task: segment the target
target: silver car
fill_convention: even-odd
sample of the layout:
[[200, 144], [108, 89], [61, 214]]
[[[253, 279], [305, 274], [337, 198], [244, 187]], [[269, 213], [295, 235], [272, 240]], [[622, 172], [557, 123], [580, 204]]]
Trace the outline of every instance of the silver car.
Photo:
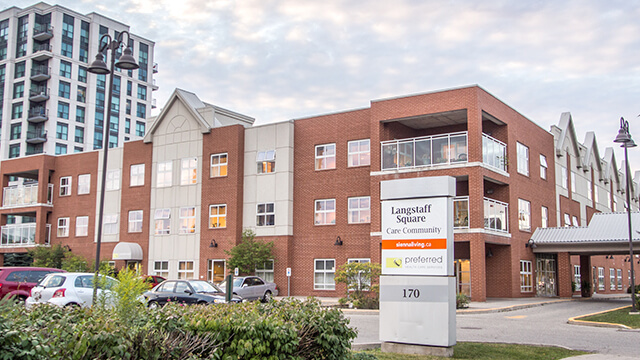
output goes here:
[[[37, 304], [47, 303], [63, 307], [67, 306], [72, 307], [74, 306], [87, 307], [92, 305], [93, 295], [93, 287], [94, 273], [53, 273], [48, 275], [36, 286], [32, 288], [31, 293], [25, 303], [27, 308], [30, 308]], [[101, 275], [103, 280], [99, 282], [98, 294], [98, 298], [105, 297], [108, 302], [112, 300], [110, 290], [118, 281], [110, 277]]]
[[[260, 300], [264, 302], [268, 302], [272, 296], [278, 296], [278, 289], [276, 283], [268, 282], [257, 276], [244, 276], [242, 277], [233, 277], [233, 294], [241, 296], [244, 300]], [[225, 281], [218, 286], [222, 289], [226, 291], [226, 281]]]

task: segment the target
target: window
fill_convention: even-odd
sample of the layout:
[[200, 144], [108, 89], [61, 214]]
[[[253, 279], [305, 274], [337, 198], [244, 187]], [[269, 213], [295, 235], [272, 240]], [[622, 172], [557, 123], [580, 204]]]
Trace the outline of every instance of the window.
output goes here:
[[194, 262], [192, 261], [179, 261], [178, 266], [178, 279], [193, 279], [195, 275], [194, 268]]
[[530, 261], [520, 260], [520, 287], [521, 292], [533, 292], [532, 271], [532, 262]]
[[598, 267], [598, 290], [605, 290], [605, 286], [604, 269], [603, 267]]
[[[371, 283], [369, 279], [362, 279], [362, 271], [359, 271], [357, 275], [356, 284], [353, 285], [355, 288], [350, 287], [349, 290], [354, 290], [358, 289], [365, 290], [365, 291], [370, 290]], [[348, 259], [347, 264], [353, 263], [369, 263], [371, 262], [369, 258], [363, 258], [359, 259], [355, 258], [356, 259]]]
[[576, 216], [572, 216], [572, 225], [576, 227], [577, 227], [581, 226], [579, 225], [579, 221], [577, 217]]
[[519, 215], [519, 229], [525, 231], [531, 231], [531, 213], [530, 202], [522, 199], [518, 199]]
[[143, 137], [145, 134], [145, 123], [137, 121], [136, 122], [136, 136], [138, 136]]
[[335, 199], [323, 199], [321, 200], [315, 200], [315, 225], [335, 225]]
[[78, 195], [89, 194], [90, 190], [91, 174], [83, 174], [78, 176]]
[[257, 173], [271, 173], [275, 171], [275, 150], [270, 150], [266, 151], [259, 151], [257, 154]]
[[218, 177], [227, 176], [227, 166], [228, 160], [227, 153], [223, 153], [221, 154], [215, 154], [211, 155], [210, 177]]
[[225, 203], [218, 205], [210, 205], [209, 212], [209, 228], [226, 228], [226, 219], [227, 211]]
[[132, 104], [131, 100], [127, 99], [126, 101], [125, 112], [126, 115], [131, 115], [131, 112]]
[[[72, 64], [69, 62], [62, 60], [60, 62], [60, 68], [59, 75], [63, 77], [71, 79], [72, 69]], [[83, 82], [86, 82], [86, 71], [85, 74], [85, 81]], [[80, 78], [80, 74], [79, 72], [79, 76]]]
[[596, 204], [598, 203], [599, 195], [599, 188], [596, 184], [596, 186], [594, 186], [594, 199]]
[[167, 161], [165, 162], [159, 162], [157, 166], [157, 178], [156, 187], [170, 187], [172, 183], [172, 161]]
[[118, 215], [116, 214], [108, 214], [104, 216], [103, 223], [103, 233], [106, 235], [111, 235], [118, 234]]
[[526, 146], [518, 142], [517, 145], [517, 169], [518, 173], [528, 176], [529, 174], [529, 148]]
[[154, 229], [155, 227], [154, 233], [157, 235], [166, 235], [170, 234], [170, 209], [166, 208], [167, 209], [156, 209], [154, 216], [155, 224]]
[[87, 83], [87, 68], [80, 66], [78, 68], [78, 78], [77, 80], [84, 83]]
[[61, 55], [65, 56], [66, 57], [72, 58], [73, 48], [72, 44], [68, 42], [63, 39], [62, 43], [61, 44]]
[[15, 64], [14, 75], [14, 77], [15, 79], [20, 78], [25, 76], [26, 67], [25, 65], [25, 61], [22, 61]]
[[120, 169], [112, 169], [107, 171], [107, 174], [105, 190], [107, 191], [116, 190], [120, 189]]
[[68, 237], [69, 235], [69, 224], [70, 218], [68, 217], [64, 217], [62, 218], [58, 218], [57, 232], [57, 236], [60, 237]]
[[24, 96], [24, 82], [17, 82], [19, 83], [15, 83], [13, 89], [13, 99], [15, 99], [20, 98]]
[[59, 196], [67, 196], [71, 195], [71, 190], [72, 180], [71, 176], [60, 177], [60, 185]]
[[132, 83], [131, 81], [127, 81], [127, 96], [132, 96]]
[[67, 154], [67, 145], [58, 143], [56, 143], [55, 146], [55, 155], [60, 155]]
[[59, 89], [58, 96], [68, 99], [70, 99], [70, 91], [71, 87], [70, 83], [64, 82], [65, 81], [60, 81], [59, 84]]
[[154, 263], [154, 267], [153, 269], [154, 275], [161, 276], [167, 278], [168, 278], [169, 274], [168, 268], [169, 266], [169, 262], [167, 261], [155, 261]]
[[142, 232], [143, 220], [143, 210], [135, 210], [133, 211], [129, 211], [129, 215], [128, 232], [131, 233], [135, 233]]
[[84, 123], [85, 121], [85, 108], [83, 107], [77, 106], [76, 109], [76, 121], [80, 123]]
[[75, 136], [74, 138], [75, 142], [79, 143], [83, 143], [84, 141], [84, 128], [78, 127], [76, 127], [75, 132]]
[[196, 216], [195, 207], [184, 207], [180, 208], [179, 219], [179, 233], [182, 234], [195, 233]]
[[69, 119], [69, 104], [67, 103], [62, 102], [58, 102], [58, 111], [57, 116], [60, 118], [65, 119]]
[[622, 290], [623, 289], [622, 278], [622, 269], [617, 269], [617, 288], [618, 290]]
[[76, 223], [75, 236], [77, 237], [84, 236], [88, 236], [88, 223], [89, 217], [87, 216], [80, 216], [76, 217]]
[[20, 156], [20, 144], [13, 144], [9, 146], [9, 158], [15, 158]]
[[573, 266], [574, 280], [576, 292], [581, 290], [581, 269], [580, 265], [575, 265]]
[[335, 259], [315, 259], [314, 276], [314, 290], [335, 290], [335, 283], [334, 279], [335, 273]]
[[541, 211], [541, 227], [544, 228], [548, 227], [548, 208], [544, 206], [542, 206]]
[[326, 144], [322, 145], [317, 145], [315, 148], [315, 169], [318, 170], [331, 169], [335, 169], [336, 164], [335, 153], [335, 144]]
[[353, 197], [348, 199], [348, 223], [352, 224], [357, 223], [370, 223], [370, 196], [364, 197]]
[[369, 138], [364, 140], [360, 140], [352, 141], [348, 142], [348, 166], [350, 167], [370, 165], [370, 142]]
[[64, 140], [68, 140], [68, 125], [63, 123], [58, 122], [56, 128], [56, 138], [59, 139]]
[[131, 120], [129, 118], [125, 118], [125, 134], [130, 134]]
[[591, 180], [587, 180], [587, 199], [590, 201], [594, 200], [593, 199], [593, 188]]
[[182, 159], [181, 164], [181, 171], [180, 175], [181, 181], [181, 185], [197, 184], [197, 158], [185, 158], [187, 159]]
[[77, 95], [76, 100], [83, 103], [86, 102], [86, 87], [82, 86], [77, 86]]
[[257, 211], [256, 226], [271, 226], [275, 225], [275, 209], [274, 203], [264, 203], [260, 204], [257, 204]]
[[571, 174], [571, 189], [572, 193], [576, 193], [576, 173], [572, 171]]
[[561, 166], [560, 168], [561, 170], [561, 187], [566, 190], [567, 188], [568, 190], [568, 175], [567, 170], [566, 168]]
[[138, 84], [137, 88], [138, 92], [137, 94], [137, 98], [143, 100], [147, 100], [147, 90], [146, 86], [139, 84]]
[[130, 186], [142, 186], [144, 185], [144, 181], [145, 165], [143, 164], [137, 164], [135, 165], [131, 165], [130, 170]]
[[569, 214], [565, 213], [564, 216], [564, 226], [566, 227], [571, 226], [571, 219]]
[[16, 140], [21, 138], [22, 124], [20, 123], [15, 123], [17, 124], [12, 124], [10, 130], [11, 131], [10, 138], [12, 140]]
[[137, 103], [137, 109], [136, 116], [139, 118], [146, 118], [146, 105], [142, 103]]
[[274, 280], [274, 260], [268, 260], [261, 264], [256, 265], [255, 271], [255, 275], [260, 277], [266, 281], [269, 282], [273, 282]]
[[12, 119], [17, 119], [22, 118], [23, 112], [23, 104], [21, 101], [20, 103], [16, 103], [12, 104]]
[[613, 268], [609, 268], [610, 276], [610, 290], [616, 290], [616, 276], [615, 269]]

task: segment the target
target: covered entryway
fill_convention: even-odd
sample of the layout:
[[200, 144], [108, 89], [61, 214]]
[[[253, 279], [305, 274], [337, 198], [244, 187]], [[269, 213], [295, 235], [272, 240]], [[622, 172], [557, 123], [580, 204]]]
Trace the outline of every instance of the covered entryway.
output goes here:
[[555, 254], [536, 254], [536, 279], [537, 283], [536, 288], [536, 292], [537, 296], [549, 297], [557, 295], [556, 288], [556, 274], [557, 266]]
[[127, 262], [127, 264], [132, 263], [139, 263], [143, 258], [143, 253], [142, 249], [140, 245], [136, 243], [124, 242], [119, 242], [114, 248], [112, 255], [112, 260], [121, 261], [123, 260]]

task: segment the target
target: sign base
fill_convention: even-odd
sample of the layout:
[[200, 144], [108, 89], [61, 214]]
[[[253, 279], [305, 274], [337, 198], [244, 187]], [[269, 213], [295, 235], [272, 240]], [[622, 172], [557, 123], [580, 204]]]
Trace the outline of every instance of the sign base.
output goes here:
[[388, 342], [382, 342], [381, 347], [382, 352], [407, 354], [424, 355], [447, 357], [452, 357], [454, 353], [453, 347], [441, 347], [433, 346], [417, 345], [400, 343]]

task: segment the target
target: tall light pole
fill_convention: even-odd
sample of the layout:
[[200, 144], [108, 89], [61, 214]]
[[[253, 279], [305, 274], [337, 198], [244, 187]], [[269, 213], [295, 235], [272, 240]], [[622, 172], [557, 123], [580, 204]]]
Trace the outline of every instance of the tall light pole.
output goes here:
[[628, 159], [628, 153], [627, 149], [637, 146], [631, 137], [629, 130], [629, 124], [621, 116], [619, 133], [614, 141], [616, 143], [621, 143], [624, 149], [626, 174], [626, 194], [627, 204], [628, 226], [630, 257], [630, 278], [631, 297], [632, 303], [632, 312], [636, 313], [635, 284], [634, 271], [632, 229], [631, 217], [630, 184], [630, 169]]
[[[100, 75], [104, 75], [109, 74], [109, 81], [105, 86], [108, 93], [108, 100], [105, 118], [103, 122], [103, 155], [98, 218], [96, 245], [95, 272], [93, 286], [93, 304], [95, 304], [97, 296], [98, 277], [100, 262], [100, 252], [101, 248], [102, 232], [107, 166], [109, 143], [111, 110], [113, 94], [113, 82], [115, 67], [127, 70], [134, 70], [139, 68], [139, 67], [132, 55], [132, 51], [127, 45], [131, 35], [126, 31], [122, 31], [116, 39], [112, 39], [110, 35], [106, 34], [102, 35], [100, 39], [100, 49], [94, 61], [88, 68], [89, 72]], [[111, 50], [110, 67], [107, 67], [102, 52], [106, 50]], [[119, 58], [117, 63], [115, 62], [116, 50], [120, 48], [123, 44], [127, 47]], [[123, 37], [125, 33], [127, 36], [127, 43], [123, 43]]]

